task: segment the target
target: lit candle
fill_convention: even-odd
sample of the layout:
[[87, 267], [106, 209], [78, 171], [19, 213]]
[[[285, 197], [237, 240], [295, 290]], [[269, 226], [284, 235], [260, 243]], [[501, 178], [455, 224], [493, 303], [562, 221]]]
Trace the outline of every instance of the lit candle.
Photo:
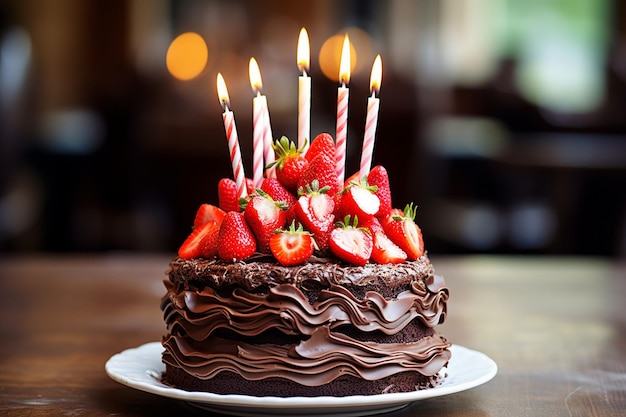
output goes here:
[[366, 123], [362, 151], [359, 174], [360, 178], [366, 177], [369, 173], [371, 166], [372, 157], [375, 139], [375, 135], [379, 110], [379, 99], [375, 96], [379, 92], [382, 79], [382, 63], [380, 55], [376, 55], [372, 68], [370, 82], [370, 87], [371, 97], [368, 98]]
[[306, 74], [309, 70], [310, 60], [310, 50], [308, 34], [305, 28], [302, 28], [299, 35], [297, 49], [297, 64], [302, 74], [299, 79], [298, 114], [298, 148], [302, 150], [302, 154], [305, 155], [311, 140], [310, 131], [310, 119], [311, 97], [311, 78]]
[[349, 89], [346, 87], [350, 79], [350, 43], [347, 33], [344, 38], [341, 57], [340, 66], [339, 78], [341, 85], [338, 89], [337, 110], [336, 139], [336, 170], [339, 183], [343, 184], [345, 176], [346, 145]]
[[249, 73], [250, 83], [253, 91], [256, 95], [253, 99], [253, 183], [255, 188], [260, 188], [263, 180], [264, 168], [263, 162], [266, 131], [267, 127], [264, 108], [267, 109], [267, 101], [265, 96], [261, 94], [262, 82], [259, 68], [255, 58], [251, 58], [249, 64]]
[[[255, 162], [257, 161], [257, 156], [256, 152], [262, 152], [262, 158], [259, 165], [261, 170], [261, 176], [257, 187], [257, 179], [253, 180], [256, 188], [260, 187], [262, 181], [263, 171], [267, 165], [275, 161], [275, 153], [272, 144], [273, 141], [267, 99], [265, 95], [261, 94], [262, 84], [262, 80], [259, 67], [255, 59], [251, 57], [249, 65], [249, 71], [251, 86], [256, 95], [253, 101], [254, 145], [254, 149], [255, 153], [253, 157]], [[265, 176], [270, 177], [274, 177], [274, 168], [270, 168], [265, 171]], [[256, 138], [259, 134], [260, 139]], [[256, 165], [254, 169], [258, 169]]]
[[223, 119], [229, 150], [235, 182], [237, 187], [237, 193], [240, 198], [247, 196], [244, 172], [236, 127], [233, 113], [229, 108], [229, 98], [227, 89], [222, 75], [218, 72], [217, 79], [217, 88], [219, 101], [224, 110]]

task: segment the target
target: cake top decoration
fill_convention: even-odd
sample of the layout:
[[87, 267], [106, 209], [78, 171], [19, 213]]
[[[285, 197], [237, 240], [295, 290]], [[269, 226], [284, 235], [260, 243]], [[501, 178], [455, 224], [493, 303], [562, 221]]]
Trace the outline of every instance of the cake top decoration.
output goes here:
[[245, 178], [234, 115], [231, 108], [226, 84], [220, 72], [217, 77], [217, 88], [233, 172], [233, 178], [222, 178], [218, 184], [218, 205], [202, 203], [196, 213], [192, 231], [179, 248], [178, 255], [184, 259], [217, 257], [226, 262], [241, 262], [258, 253], [273, 257], [280, 264], [288, 266], [306, 263], [312, 255], [331, 257], [355, 266], [369, 263], [394, 264], [417, 259], [424, 254], [422, 232], [415, 222], [416, 208], [411, 202], [402, 210], [393, 207], [388, 174], [383, 166], [371, 166], [380, 101], [378, 95], [382, 78], [382, 58], [377, 56], [372, 67], [365, 131], [359, 171], [345, 179], [345, 149], [347, 132], [350, 67], [350, 42], [346, 34], [342, 50], [337, 101], [337, 127], [334, 140], [330, 133], [321, 133], [310, 141], [310, 102], [311, 78], [308, 73], [310, 62], [308, 35], [304, 27], [300, 33], [297, 50], [297, 65], [302, 74], [299, 78], [298, 127], [297, 143], [283, 136], [273, 141], [266, 95], [262, 94], [261, 72], [255, 59], [250, 59], [250, 82], [253, 92], [253, 178]]

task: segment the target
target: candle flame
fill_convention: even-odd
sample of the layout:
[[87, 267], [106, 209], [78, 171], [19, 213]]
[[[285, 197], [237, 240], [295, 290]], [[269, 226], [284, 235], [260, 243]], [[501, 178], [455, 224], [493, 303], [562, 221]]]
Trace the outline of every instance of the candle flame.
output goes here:
[[259, 94], [262, 87], [262, 80], [259, 67], [255, 58], [251, 57], [249, 64], [249, 73], [250, 83], [253, 90], [256, 94]]
[[218, 96], [220, 103], [225, 109], [228, 108], [229, 104], [229, 97], [227, 88], [223, 77], [221, 73], [217, 73], [217, 88]]
[[299, 69], [305, 74], [309, 69], [310, 63], [310, 46], [308, 34], [305, 28], [302, 28], [299, 35], [298, 39], [297, 52], [297, 64]]
[[374, 61], [371, 72], [370, 85], [370, 90], [372, 94], [379, 93], [382, 79], [382, 63], [381, 56], [377, 55]]
[[349, 38], [347, 32], [344, 38], [341, 56], [340, 66], [339, 77], [340, 82], [344, 85], [348, 84], [350, 80], [350, 68], [351, 64], [350, 49], [351, 51]]

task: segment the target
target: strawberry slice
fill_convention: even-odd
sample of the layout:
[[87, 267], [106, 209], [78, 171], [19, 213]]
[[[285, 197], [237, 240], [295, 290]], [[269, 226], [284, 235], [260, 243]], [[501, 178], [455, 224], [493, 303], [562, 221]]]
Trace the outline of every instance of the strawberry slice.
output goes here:
[[369, 185], [378, 187], [375, 192], [380, 202], [379, 210], [375, 215], [378, 217], [383, 217], [387, 215], [392, 208], [392, 202], [390, 186], [388, 175], [386, 170], [381, 164], [373, 167], [368, 175], [367, 180]]
[[197, 227], [195, 227], [191, 233], [182, 244], [178, 251], [178, 256], [185, 259], [204, 258], [214, 257], [217, 252], [217, 244], [220, 227], [217, 222], [212, 219]]
[[306, 190], [299, 198], [295, 207], [295, 215], [297, 220], [302, 223], [305, 229], [313, 234], [318, 247], [322, 251], [328, 248], [328, 236], [333, 227], [334, 217], [334, 200], [327, 192], [328, 188], [324, 187], [320, 189], [317, 180], [314, 180], [310, 186], [307, 186]]
[[209, 221], [213, 221], [217, 222], [218, 226], [221, 225], [225, 212], [218, 207], [210, 204], [205, 203], [201, 204], [196, 213], [194, 221], [194, 228], [197, 228]]
[[339, 222], [336, 227], [332, 230], [329, 240], [329, 247], [331, 252], [340, 259], [351, 264], [361, 266], [365, 265], [370, 258], [372, 252], [373, 244], [372, 237], [367, 229], [357, 227], [358, 220], [355, 217], [352, 223], [350, 221], [350, 216], [346, 216], [343, 222]]
[[341, 201], [339, 210], [340, 216], [350, 215], [359, 217], [361, 219], [368, 217], [373, 217], [378, 211], [381, 203], [375, 193], [377, 188], [369, 186], [365, 179], [359, 183], [355, 182], [351, 183], [347, 188], [342, 191]]
[[246, 259], [256, 252], [256, 240], [254, 235], [246, 223], [245, 219], [243, 214], [235, 211], [229, 211], [225, 215], [220, 228], [217, 243], [217, 253], [218, 257], [226, 261], [233, 262], [237, 262]]
[[292, 222], [289, 229], [277, 231], [270, 239], [269, 243], [269, 247], [274, 257], [281, 265], [288, 266], [303, 264], [310, 258], [314, 251], [314, 245], [312, 235], [308, 232], [304, 231], [300, 223], [296, 229], [295, 222]]
[[407, 259], [411, 260], [415, 260], [422, 256], [424, 252], [423, 237], [420, 229], [414, 221], [417, 209], [412, 203], [407, 205], [401, 215], [391, 214], [386, 217], [382, 224], [386, 235], [407, 254]]
[[405, 262], [407, 258], [407, 254], [400, 247], [395, 244], [386, 236], [382, 230], [373, 233], [373, 246], [371, 255], [371, 259], [378, 264], [395, 264]]
[[281, 229], [285, 224], [286, 218], [285, 212], [282, 208], [282, 203], [276, 203], [268, 194], [261, 190], [258, 190], [259, 195], [254, 195], [248, 202], [244, 211], [244, 217], [247, 223], [257, 240], [257, 248], [259, 252], [266, 253], [270, 253], [269, 240], [277, 229]]

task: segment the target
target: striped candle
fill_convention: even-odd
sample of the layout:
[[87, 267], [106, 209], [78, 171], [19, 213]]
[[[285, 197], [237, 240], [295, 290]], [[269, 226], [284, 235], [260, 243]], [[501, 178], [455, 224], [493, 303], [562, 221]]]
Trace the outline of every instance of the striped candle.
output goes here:
[[337, 111], [336, 138], [336, 171], [339, 183], [343, 184], [345, 176], [346, 146], [349, 92], [347, 85], [350, 79], [350, 43], [347, 33], [344, 38], [340, 64], [339, 79], [342, 85], [338, 88]]
[[221, 104], [224, 110], [223, 119], [234, 177], [237, 188], [237, 193], [240, 198], [247, 196], [244, 168], [243, 167], [236, 126], [234, 118], [234, 114], [229, 108], [229, 100], [228, 93], [225, 82], [220, 72], [217, 76], [217, 82], [218, 96]]
[[366, 122], [361, 158], [359, 177], [361, 178], [366, 177], [369, 173], [371, 166], [378, 117], [380, 100], [375, 96], [379, 92], [382, 76], [382, 63], [380, 55], [377, 56], [372, 67], [370, 85], [371, 97], [368, 98]]

